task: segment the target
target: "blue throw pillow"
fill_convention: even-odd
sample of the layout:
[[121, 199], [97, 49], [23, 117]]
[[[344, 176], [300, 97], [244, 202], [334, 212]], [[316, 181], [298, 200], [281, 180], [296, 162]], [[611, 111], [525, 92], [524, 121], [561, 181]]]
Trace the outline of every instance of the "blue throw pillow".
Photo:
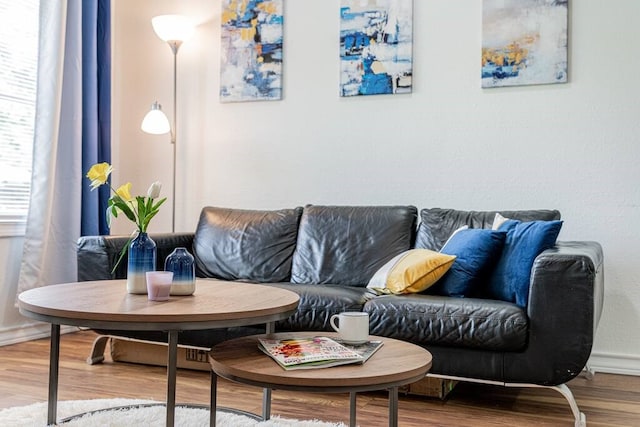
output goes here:
[[500, 257], [507, 233], [503, 231], [494, 231], [486, 229], [463, 229], [455, 232], [450, 238], [440, 252], [444, 254], [453, 255], [457, 257], [450, 269], [428, 292], [432, 294], [461, 297], [468, 296], [476, 291], [479, 285], [486, 277]]
[[503, 251], [489, 283], [489, 297], [516, 303], [519, 307], [526, 307], [528, 302], [531, 270], [535, 259], [541, 252], [554, 246], [563, 222], [559, 220], [555, 221], [541, 221], [523, 222], [515, 220], [508, 220], [499, 227], [499, 231], [506, 231], [507, 235]]

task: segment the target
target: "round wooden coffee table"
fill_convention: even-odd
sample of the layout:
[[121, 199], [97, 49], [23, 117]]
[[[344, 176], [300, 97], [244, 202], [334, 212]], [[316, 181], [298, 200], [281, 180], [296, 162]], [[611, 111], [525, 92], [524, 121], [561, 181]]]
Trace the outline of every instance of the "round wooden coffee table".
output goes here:
[[[398, 414], [398, 387], [415, 382], [425, 377], [432, 364], [432, 356], [428, 351], [414, 344], [388, 338], [371, 336], [370, 340], [382, 340], [384, 345], [363, 364], [345, 365], [327, 368], [285, 370], [258, 348], [258, 338], [274, 338], [326, 336], [335, 338], [337, 334], [322, 332], [291, 332], [244, 337], [224, 342], [213, 347], [209, 358], [212, 369], [211, 383], [211, 426], [215, 425], [217, 378], [219, 376], [235, 382], [264, 388], [311, 392], [339, 393], [344, 392], [350, 393], [350, 426], [356, 426], [356, 392], [389, 389], [389, 426], [396, 427]], [[267, 420], [270, 416], [270, 397], [263, 400], [263, 418]]]
[[19, 295], [19, 312], [25, 316], [51, 324], [51, 340], [48, 409], [47, 421], [50, 426], [56, 423], [60, 329], [60, 325], [82, 326], [97, 329], [160, 331], [168, 332], [167, 391], [167, 409], [166, 426], [173, 426], [175, 414], [176, 373], [178, 332], [186, 330], [197, 330], [263, 324], [267, 324], [267, 332], [273, 332], [274, 322], [288, 317], [296, 311], [299, 300], [297, 293], [278, 288], [253, 284], [202, 279], [197, 279], [195, 294], [187, 296], [171, 296], [168, 301], [149, 301], [146, 295], [135, 295], [126, 293], [126, 281], [120, 280], [80, 282], [47, 286], [26, 291]]

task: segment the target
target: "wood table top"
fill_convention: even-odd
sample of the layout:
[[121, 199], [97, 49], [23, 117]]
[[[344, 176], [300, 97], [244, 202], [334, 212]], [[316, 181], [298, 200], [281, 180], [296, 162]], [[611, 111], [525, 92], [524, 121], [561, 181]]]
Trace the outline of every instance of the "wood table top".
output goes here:
[[[427, 350], [414, 344], [390, 338], [371, 336], [369, 340], [382, 340], [384, 345], [363, 364], [354, 364], [312, 369], [285, 370], [258, 348], [258, 338], [266, 338], [268, 335], [255, 335], [223, 342], [213, 347], [210, 353], [210, 364], [217, 375], [237, 382], [283, 389], [301, 390], [307, 388], [321, 388], [327, 391], [354, 390], [375, 390], [412, 383], [424, 377], [432, 366], [432, 356]], [[326, 332], [285, 332], [273, 334], [268, 337], [279, 339], [294, 337], [303, 337], [324, 336], [335, 338], [337, 334]]]
[[149, 301], [146, 295], [130, 294], [126, 292], [126, 280], [89, 281], [46, 286], [22, 292], [18, 298], [20, 312], [25, 316], [52, 323], [100, 328], [104, 327], [131, 330], [164, 330], [178, 326], [180, 330], [236, 326], [265, 323], [285, 318], [295, 312], [300, 298], [296, 293], [279, 288], [255, 284], [222, 281], [211, 279], [197, 279], [195, 294], [186, 296], [171, 296], [168, 301]]

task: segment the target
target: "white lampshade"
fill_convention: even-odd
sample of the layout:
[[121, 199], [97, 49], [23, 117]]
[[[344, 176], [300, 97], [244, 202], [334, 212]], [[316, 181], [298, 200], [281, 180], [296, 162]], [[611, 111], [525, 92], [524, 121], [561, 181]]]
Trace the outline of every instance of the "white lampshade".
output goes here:
[[168, 119], [164, 113], [161, 109], [161, 105], [156, 101], [152, 106], [150, 111], [146, 114], [142, 122], [141, 127], [142, 131], [151, 134], [164, 134], [169, 133], [171, 129], [170, 124]]
[[191, 21], [187, 17], [180, 15], [163, 15], [152, 18], [152, 23], [154, 30], [159, 38], [166, 42], [171, 41], [177, 41], [182, 42], [190, 38], [194, 31], [194, 27]]

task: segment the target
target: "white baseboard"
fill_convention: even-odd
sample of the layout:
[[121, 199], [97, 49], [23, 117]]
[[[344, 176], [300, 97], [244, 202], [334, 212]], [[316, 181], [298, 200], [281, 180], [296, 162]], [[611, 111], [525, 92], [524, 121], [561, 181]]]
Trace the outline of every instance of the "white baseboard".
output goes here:
[[[10, 345], [12, 344], [49, 337], [51, 332], [51, 325], [47, 323], [35, 322], [33, 323], [20, 325], [0, 330], [0, 346]], [[78, 327], [62, 325], [61, 328], [61, 334], [78, 331]]]
[[588, 366], [595, 372], [640, 376], [640, 355], [632, 355], [608, 352], [597, 352], [592, 354], [588, 362]]

